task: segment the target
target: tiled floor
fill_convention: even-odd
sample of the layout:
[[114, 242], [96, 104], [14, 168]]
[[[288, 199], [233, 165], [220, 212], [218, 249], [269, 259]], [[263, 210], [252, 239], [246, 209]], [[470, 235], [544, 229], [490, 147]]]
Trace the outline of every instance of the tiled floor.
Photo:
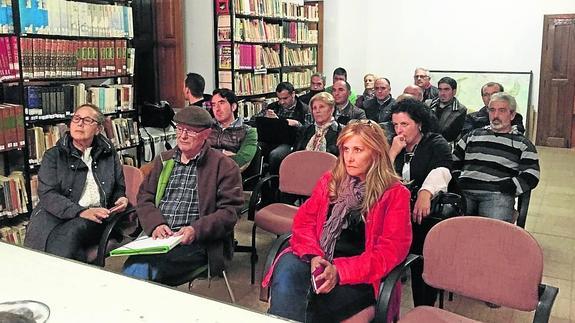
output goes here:
[[[533, 192], [527, 220], [526, 229], [533, 234], [544, 250], [545, 264], [543, 282], [560, 288], [559, 293], [554, 305], [550, 322], [575, 322], [575, 215], [572, 208], [575, 203], [575, 150], [538, 147], [541, 163], [541, 182]], [[533, 313], [525, 313], [505, 308], [491, 309], [482, 303], [455, 295], [454, 302], [446, 301], [446, 308], [474, 319], [486, 322], [532, 322]], [[249, 285], [249, 270], [250, 266], [249, 255], [245, 253], [236, 253], [231, 268], [227, 271], [238, 304], [250, 308], [263, 311], [267, 310], [267, 304], [258, 300], [259, 290], [258, 285]], [[223, 281], [214, 281], [209, 288], [206, 281], [198, 281], [192, 288], [192, 292], [220, 300], [230, 301]], [[258, 279], [265, 254], [275, 236], [258, 231], [258, 249], [261, 255], [258, 267]], [[250, 242], [251, 224], [246, 219], [242, 219], [237, 226], [237, 237], [242, 245]], [[412, 307], [410, 288], [406, 285], [403, 290], [402, 314]], [[107, 268], [116, 272], [123, 261], [122, 257], [108, 260]], [[187, 291], [187, 286], [179, 286], [180, 290]]]

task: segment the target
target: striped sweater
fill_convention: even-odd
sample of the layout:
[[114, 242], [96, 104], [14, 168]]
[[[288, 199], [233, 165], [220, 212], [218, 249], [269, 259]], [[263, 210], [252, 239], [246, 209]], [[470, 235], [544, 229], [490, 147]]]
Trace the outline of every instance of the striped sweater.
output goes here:
[[504, 193], [512, 195], [518, 195], [537, 186], [540, 175], [540, 171], [537, 152], [535, 146], [526, 138], [518, 132], [515, 125], [510, 133], [503, 134], [495, 133], [488, 127], [476, 129], [465, 136], [458, 142], [454, 150], [453, 157], [455, 170], [460, 170], [459, 183], [462, 190], [479, 190]]

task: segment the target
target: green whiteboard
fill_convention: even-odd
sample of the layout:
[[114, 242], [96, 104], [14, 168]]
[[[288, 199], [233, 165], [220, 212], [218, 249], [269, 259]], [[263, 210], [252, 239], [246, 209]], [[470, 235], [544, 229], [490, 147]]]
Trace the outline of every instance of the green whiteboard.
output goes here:
[[497, 82], [503, 85], [506, 92], [514, 96], [517, 102], [517, 110], [523, 117], [526, 122], [528, 119], [528, 108], [531, 104], [531, 94], [532, 72], [498, 72], [476, 71], [454, 71], [430, 70], [431, 82], [436, 87], [438, 81], [443, 77], [448, 76], [456, 80], [458, 85], [456, 98], [468, 108], [468, 113], [479, 110], [484, 105], [481, 96], [481, 87], [488, 82]]

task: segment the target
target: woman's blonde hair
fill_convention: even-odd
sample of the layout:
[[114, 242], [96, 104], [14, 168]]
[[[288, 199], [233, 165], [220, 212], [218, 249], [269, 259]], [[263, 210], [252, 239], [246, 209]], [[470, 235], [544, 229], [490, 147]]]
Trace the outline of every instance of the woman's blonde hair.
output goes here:
[[343, 188], [341, 187], [348, 176], [345, 165], [343, 146], [351, 137], [358, 136], [362, 142], [371, 152], [371, 165], [368, 170], [365, 181], [366, 188], [362, 208], [362, 214], [366, 214], [375, 204], [381, 196], [391, 185], [400, 180], [396, 174], [392, 163], [389, 156], [389, 146], [383, 130], [378, 124], [370, 120], [352, 120], [342, 131], [338, 137], [337, 144], [340, 152], [337, 163], [332, 172], [332, 177], [328, 185], [330, 201], [335, 202]]
[[321, 92], [316, 94], [310, 99], [309, 103], [310, 111], [312, 107], [312, 106], [315, 101], [320, 101], [333, 108], [335, 108], [335, 100], [331, 93], [325, 92]]

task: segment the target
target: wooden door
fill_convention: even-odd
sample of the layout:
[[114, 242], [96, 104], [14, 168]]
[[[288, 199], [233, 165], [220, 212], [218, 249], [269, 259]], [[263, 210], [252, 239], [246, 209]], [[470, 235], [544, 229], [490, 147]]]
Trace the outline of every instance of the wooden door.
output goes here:
[[536, 144], [540, 145], [558, 147], [571, 147], [575, 141], [575, 133], [574, 129], [575, 121], [575, 14], [568, 14], [564, 15], [545, 15], [544, 22], [543, 40], [541, 66]]
[[171, 103], [172, 107], [180, 108], [184, 106], [183, 88], [185, 75], [184, 70], [185, 66], [184, 57], [183, 18], [183, 0], [155, 0], [155, 12], [156, 38], [157, 42], [156, 51], [158, 63], [158, 74], [159, 94], [160, 100], [166, 100]]

